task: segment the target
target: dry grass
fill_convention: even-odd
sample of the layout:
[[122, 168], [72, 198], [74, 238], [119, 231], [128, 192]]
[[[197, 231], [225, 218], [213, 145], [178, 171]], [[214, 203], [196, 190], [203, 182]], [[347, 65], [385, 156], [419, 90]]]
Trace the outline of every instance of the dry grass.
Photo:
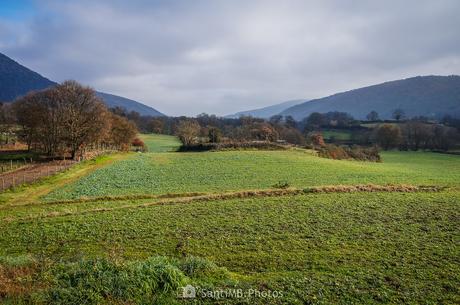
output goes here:
[[436, 192], [441, 191], [445, 187], [435, 186], [419, 186], [404, 184], [374, 185], [376, 184], [362, 184], [358, 185], [338, 185], [328, 186], [314, 187], [304, 190], [305, 192], [320, 193], [339, 193], [362, 192], [417, 192], [421, 191], [426, 192]]
[[25, 295], [29, 294], [33, 291], [42, 288], [34, 279], [34, 278], [37, 273], [37, 267], [35, 264], [24, 266], [6, 266], [0, 264], [0, 299], [7, 297], [13, 297]]

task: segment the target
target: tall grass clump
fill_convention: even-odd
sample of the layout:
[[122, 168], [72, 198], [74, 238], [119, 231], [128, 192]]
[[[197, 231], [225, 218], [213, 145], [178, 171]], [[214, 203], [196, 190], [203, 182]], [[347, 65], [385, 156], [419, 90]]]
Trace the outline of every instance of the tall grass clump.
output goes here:
[[203, 277], [210, 278], [223, 279], [228, 277], [228, 270], [222, 267], [218, 267], [215, 263], [203, 258], [199, 257], [192, 256], [188, 256], [183, 260], [178, 263], [178, 267], [188, 276], [192, 278], [198, 278]]
[[167, 259], [162, 257], [154, 257], [147, 260], [118, 264], [105, 259], [84, 260], [73, 264], [64, 264], [57, 266], [53, 272], [54, 278], [53, 288], [49, 292], [49, 302], [55, 304], [99, 304], [107, 302], [124, 303], [129, 302], [135, 304], [150, 304], [161, 303], [170, 298], [175, 297], [177, 289], [184, 285], [186, 277], [182, 272]]

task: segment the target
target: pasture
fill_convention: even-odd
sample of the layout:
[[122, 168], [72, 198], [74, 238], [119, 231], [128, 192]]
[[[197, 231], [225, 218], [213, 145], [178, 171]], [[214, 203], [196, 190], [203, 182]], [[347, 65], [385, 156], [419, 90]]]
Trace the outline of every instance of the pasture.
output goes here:
[[330, 140], [332, 139], [342, 141], [347, 141], [351, 139], [352, 135], [353, 134], [349, 131], [333, 130], [326, 130], [321, 132], [325, 140]]
[[345, 185], [370, 183], [379, 184], [398, 183], [432, 185], [454, 185], [460, 181], [460, 156], [415, 152], [389, 152], [383, 154], [383, 163], [332, 160], [315, 157], [310, 151], [296, 150], [294, 151], [235, 151], [192, 153], [150, 153], [133, 155], [128, 158], [99, 169], [88, 175], [45, 196], [46, 200], [76, 199], [82, 197], [92, 197], [112, 195], [129, 195], [197, 192], [217, 192], [247, 189], [269, 189], [279, 182], [287, 182], [290, 186], [301, 187], [320, 185], [345, 184]]
[[[82, 163], [66, 171], [27, 188], [20, 188], [0, 195], [0, 297], [13, 304], [28, 301], [38, 304], [59, 300], [63, 304], [84, 300], [91, 304], [119, 304], [127, 302], [126, 296], [118, 291], [123, 279], [129, 279], [136, 304], [215, 304], [215, 299], [182, 300], [177, 298], [174, 289], [186, 283], [214, 289], [241, 288], [283, 292], [280, 298], [222, 298], [216, 303], [223, 304], [396, 304], [400, 303], [453, 304], [459, 301], [460, 264], [458, 260], [460, 228], [460, 156], [418, 152], [385, 152], [382, 163], [340, 161], [320, 158], [307, 150], [271, 151], [235, 151], [192, 153], [176, 153], [177, 139], [165, 136], [142, 135], [149, 148], [149, 153], [117, 154]], [[261, 195], [220, 200], [218, 195], [227, 192], [270, 189], [282, 181], [299, 188], [324, 185], [387, 184], [435, 185], [447, 188], [439, 192], [399, 192], [315, 193], [275, 196]], [[14, 278], [2, 286], [1, 279], [23, 268], [30, 268], [30, 274]], [[167, 282], [149, 283], [136, 281], [148, 271]], [[71, 278], [82, 285], [78, 296], [62, 279]], [[138, 287], [148, 287], [158, 292], [156, 297]], [[93, 280], [105, 273], [105, 286]], [[200, 199], [199, 194], [216, 194], [214, 198]], [[58, 273], [43, 272], [43, 265]], [[30, 287], [21, 293], [19, 287]]]

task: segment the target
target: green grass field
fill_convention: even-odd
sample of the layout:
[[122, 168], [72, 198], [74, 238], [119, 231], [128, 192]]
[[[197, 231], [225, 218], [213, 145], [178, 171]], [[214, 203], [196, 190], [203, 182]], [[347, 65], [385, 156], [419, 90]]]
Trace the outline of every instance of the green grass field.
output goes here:
[[180, 146], [180, 142], [176, 137], [164, 135], [153, 135], [141, 134], [140, 137], [144, 142], [148, 148], [149, 153], [150, 152], [165, 152], [174, 151]]
[[[453, 304], [459, 303], [460, 245], [460, 156], [418, 152], [388, 152], [383, 154], [384, 163], [325, 160], [307, 151], [239, 151], [188, 153], [173, 152], [179, 143], [172, 136], [142, 135], [150, 153], [119, 154], [89, 161], [40, 183], [0, 195], [0, 299], [7, 303], [112, 304], [209, 304]], [[392, 183], [446, 186], [444, 191], [411, 193], [375, 192], [307, 194], [270, 197], [262, 194], [251, 198], [215, 199], [199, 200], [193, 192], [214, 193], [253, 189], [268, 189], [280, 181], [287, 181], [291, 186], [302, 187], [339, 184]], [[254, 297], [186, 300], [178, 299], [172, 290], [187, 283], [210, 289], [251, 289], [282, 292], [282, 296], [275, 298]], [[181, 194], [187, 192], [191, 199], [134, 198], [127, 195]], [[150, 271], [159, 282], [149, 284], [145, 277]], [[120, 287], [133, 287], [131, 297], [121, 293]], [[2, 281], [12, 274], [20, 274], [2, 286]], [[67, 285], [78, 282], [79, 289], [73, 290]], [[152, 287], [149, 294], [139, 287]], [[99, 196], [113, 196], [95, 200]], [[28, 287], [24, 292], [17, 287]]]
[[453, 185], [460, 181], [460, 156], [413, 152], [390, 152], [383, 154], [384, 163], [343, 161], [319, 158], [305, 151], [228, 151], [222, 152], [187, 153], [154, 153], [138, 154], [98, 170], [62, 188], [56, 190], [44, 197], [49, 200], [115, 195], [138, 194], [156, 194], [190, 192], [215, 192], [235, 190], [269, 188], [281, 181], [288, 182], [291, 186], [304, 187], [316, 185], [373, 183], [377, 184], [400, 183], [433, 185]]
[[352, 135], [352, 133], [348, 131], [330, 130], [326, 130], [321, 132], [325, 140], [329, 140], [332, 138], [336, 140], [345, 141], [350, 140]]

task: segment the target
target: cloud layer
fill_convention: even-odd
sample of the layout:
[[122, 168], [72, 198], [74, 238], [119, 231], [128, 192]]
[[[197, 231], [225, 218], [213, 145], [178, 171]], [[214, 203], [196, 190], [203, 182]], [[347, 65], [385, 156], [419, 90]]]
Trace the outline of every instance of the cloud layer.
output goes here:
[[272, 104], [291, 99], [320, 97], [341, 91], [385, 81], [418, 75], [437, 74], [460, 74], [460, 19], [456, 16], [460, 10], [460, 2], [456, 0], [422, 1], [294, 1], [257, 0], [135, 1], [37, 1], [22, 18], [8, 18], [0, 14], [0, 51], [53, 80], [75, 79], [98, 89], [141, 101], [171, 115], [195, 115], [201, 112], [224, 114]]

